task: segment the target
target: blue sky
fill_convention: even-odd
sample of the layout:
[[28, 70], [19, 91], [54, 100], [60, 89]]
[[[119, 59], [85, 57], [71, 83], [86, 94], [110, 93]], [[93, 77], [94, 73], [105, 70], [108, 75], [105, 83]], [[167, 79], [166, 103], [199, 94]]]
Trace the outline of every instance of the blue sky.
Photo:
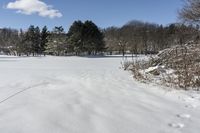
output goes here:
[[47, 16], [40, 16], [36, 13], [31, 14], [27, 15], [15, 12], [18, 11], [13, 9], [9, 9], [5, 6], [7, 6], [9, 2], [14, 2], [17, 0], [1, 0], [0, 3], [1, 6], [0, 11], [0, 27], [8, 27], [17, 28], [17, 29], [21, 28], [26, 29], [30, 24], [41, 26], [47, 25], [50, 29], [55, 26], [59, 26], [61, 25], [67, 30], [72, 23], [76, 20], [91, 20], [95, 22], [99, 27], [104, 28], [111, 26], [121, 26], [127, 22], [131, 20], [140, 20], [144, 21], [153, 22], [164, 25], [178, 21], [177, 20], [177, 10], [181, 8], [182, 4], [183, 4], [181, 0], [30, 0], [33, 1], [41, 1], [47, 5], [51, 5], [54, 6], [49, 8], [57, 10], [63, 15], [58, 17], [50, 18]]

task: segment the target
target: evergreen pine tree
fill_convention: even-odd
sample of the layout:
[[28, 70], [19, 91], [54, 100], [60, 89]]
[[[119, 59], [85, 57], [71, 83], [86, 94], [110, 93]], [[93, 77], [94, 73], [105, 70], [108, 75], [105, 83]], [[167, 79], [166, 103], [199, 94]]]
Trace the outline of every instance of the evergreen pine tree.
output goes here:
[[66, 38], [67, 38], [65, 32], [64, 34], [64, 30], [61, 26], [59, 27], [55, 27], [53, 31], [48, 37], [48, 41], [47, 43], [46, 50], [45, 52], [50, 54], [59, 56], [61, 55], [65, 55], [67, 49], [67, 45]]
[[48, 40], [47, 38], [48, 36], [48, 30], [46, 26], [44, 26], [41, 33], [41, 39], [40, 50], [41, 54], [45, 54], [45, 52]]
[[93, 53], [94, 54], [98, 53], [96, 52], [100, 52], [104, 49], [105, 45], [104, 41], [103, 40], [103, 34], [95, 24], [91, 21], [87, 21], [84, 23], [83, 23], [80, 21], [75, 21], [70, 28], [68, 34], [68, 45], [72, 45], [74, 47], [74, 51], [78, 54], [87, 52], [89, 54]]
[[33, 39], [34, 45], [34, 51], [36, 54], [40, 54], [41, 52], [41, 41], [40, 28], [38, 27], [37, 26], [34, 30], [34, 41]]

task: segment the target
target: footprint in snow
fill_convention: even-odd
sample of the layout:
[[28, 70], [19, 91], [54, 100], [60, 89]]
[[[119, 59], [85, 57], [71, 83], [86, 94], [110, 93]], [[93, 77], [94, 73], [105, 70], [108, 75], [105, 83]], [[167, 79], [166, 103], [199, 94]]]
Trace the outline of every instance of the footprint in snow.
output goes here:
[[192, 116], [191, 115], [187, 114], [178, 114], [177, 117], [180, 118], [184, 119], [188, 119]]
[[170, 123], [169, 126], [175, 128], [183, 128], [185, 125], [181, 123]]
[[198, 107], [197, 106], [197, 105], [187, 105], [184, 107], [189, 108], [193, 109]]
[[195, 101], [197, 99], [190, 97], [182, 99], [184, 102], [188, 102], [191, 103]]
[[189, 96], [191, 97], [191, 98], [199, 100], [200, 99], [200, 95], [198, 94], [193, 94]]
[[193, 109], [197, 108], [200, 104], [200, 102], [199, 97], [197, 97], [193, 96], [193, 98], [191, 95], [191, 97], [183, 99], [182, 100], [186, 103], [185, 107], [188, 108]]

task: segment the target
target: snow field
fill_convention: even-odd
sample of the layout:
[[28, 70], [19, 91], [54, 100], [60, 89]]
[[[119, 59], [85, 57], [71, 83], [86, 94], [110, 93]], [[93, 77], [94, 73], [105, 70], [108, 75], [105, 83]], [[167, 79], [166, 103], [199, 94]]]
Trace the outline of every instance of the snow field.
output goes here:
[[130, 73], [120, 69], [122, 58], [118, 57], [96, 58], [72, 57], [40, 57], [30, 58], [9, 57], [5, 56], [0, 58], [0, 132], [5, 133], [37, 133], [35, 132], [44, 133], [147, 133], [199, 133], [200, 117], [199, 111], [200, 99], [199, 94], [193, 92], [175, 91], [165, 90], [159, 86], [147, 85], [134, 81]]

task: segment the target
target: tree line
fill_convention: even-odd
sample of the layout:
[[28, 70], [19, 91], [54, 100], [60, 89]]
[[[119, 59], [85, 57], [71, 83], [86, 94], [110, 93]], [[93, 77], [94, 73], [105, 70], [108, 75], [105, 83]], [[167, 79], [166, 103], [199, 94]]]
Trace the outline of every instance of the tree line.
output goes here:
[[199, 36], [199, 26], [190, 25], [186, 25], [178, 23], [170, 24], [166, 26], [150, 23], [139, 21], [130, 21], [130, 22], [123, 26], [119, 28], [120, 27], [111, 27], [104, 30], [105, 40], [105, 41], [107, 45], [107, 49], [110, 53], [114, 52], [118, 52], [124, 54], [127, 52], [134, 54], [154, 54], [159, 52], [159, 51], [169, 47], [173, 45], [182, 45], [191, 41], [193, 41], [198, 40]]
[[154, 54], [158, 52], [163, 49], [167, 48], [173, 45], [182, 45], [191, 41], [198, 41], [200, 37], [199, 36], [199, 26], [190, 25], [186, 25], [177, 23], [166, 26], [138, 21], [132, 21], [121, 27], [111, 27], [104, 29], [100, 29], [91, 21], [82, 22], [80, 21], [75, 21], [72, 25], [67, 33], [63, 30], [65, 29], [61, 26], [55, 27], [52, 31], [48, 31], [46, 26], [41, 29], [32, 25], [28, 29], [27, 31], [10, 29], [0, 29], [0, 50], [10, 54], [19, 55], [19, 56], [24, 55], [30, 56], [43, 55], [49, 54], [50, 55], [88, 55], [92, 54], [95, 55], [100, 53], [115, 54], [123, 54], [127, 53], [138, 54]]
[[91, 55], [91, 54], [95, 55], [99, 53], [102, 53], [105, 49], [105, 45], [103, 32], [91, 21], [84, 21], [86, 22], [79, 21], [75, 21], [72, 25], [67, 33], [65, 32], [63, 27], [61, 26], [57, 26], [51, 31], [48, 30], [46, 26], [41, 29], [37, 26], [31, 25], [26, 31], [20, 30], [20, 31], [13, 29], [6, 28], [0, 29], [0, 51], [3, 51], [4, 53], [16, 55], [21, 56], [23, 55], [30, 56], [47, 55], [45, 54], [52, 55], [58, 55], [56, 56], [65, 55]]

